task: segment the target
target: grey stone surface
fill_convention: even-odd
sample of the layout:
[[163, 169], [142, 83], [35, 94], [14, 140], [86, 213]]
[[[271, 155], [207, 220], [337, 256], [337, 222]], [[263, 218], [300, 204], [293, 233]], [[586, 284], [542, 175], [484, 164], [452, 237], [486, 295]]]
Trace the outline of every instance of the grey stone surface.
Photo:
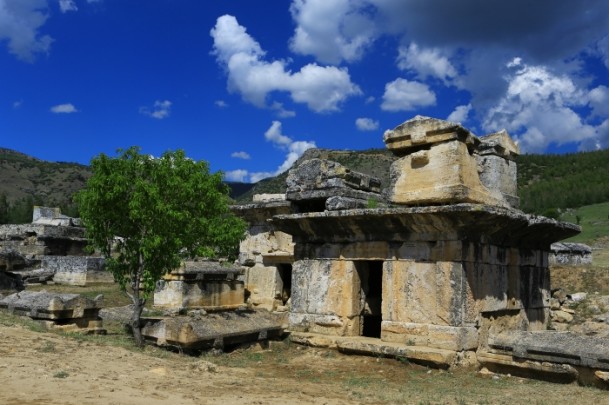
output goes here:
[[[380, 191], [381, 184], [379, 179], [360, 173], [352, 171], [336, 162], [319, 159], [311, 159], [305, 161], [297, 167], [290, 170], [286, 182], [287, 186], [286, 198], [291, 201], [296, 209], [301, 212], [312, 211], [322, 211], [326, 209], [347, 209], [357, 205], [364, 208], [369, 200], [383, 200]], [[336, 200], [328, 206], [327, 199], [342, 197], [345, 208], [340, 208], [340, 204]]]
[[0, 291], [10, 292], [15, 291], [21, 291], [24, 289], [24, 285], [21, 276], [17, 274], [9, 272], [0, 271]]
[[593, 259], [592, 250], [590, 246], [581, 243], [565, 242], [552, 243], [549, 259], [551, 265], [560, 265], [573, 266], [591, 264]]
[[97, 314], [103, 302], [103, 296], [100, 295], [93, 300], [82, 296], [78, 294], [63, 294], [51, 293], [44, 291], [23, 291], [8, 296], [0, 300], [0, 308], [4, 308], [15, 314], [29, 316], [35, 319], [40, 319], [57, 320], [90, 317], [97, 317]]
[[344, 242], [362, 240], [399, 240], [404, 241], [415, 240], [428, 241], [465, 239], [474, 241], [484, 239], [493, 244], [504, 246], [525, 246], [532, 249], [539, 248], [548, 250], [551, 243], [578, 234], [581, 228], [573, 224], [561, 222], [548, 218], [525, 214], [519, 211], [492, 206], [465, 203], [451, 205], [403, 208], [360, 209], [340, 211], [306, 213], [275, 216], [272, 222], [275, 228], [292, 235], [296, 242]]
[[286, 321], [286, 314], [281, 314], [264, 311], [231, 311], [192, 317], [186, 316], [159, 318], [148, 318], [143, 320], [142, 333], [147, 340], [154, 342], [158, 345], [177, 347], [187, 350], [223, 349], [225, 347], [237, 344], [280, 337], [283, 333]]
[[20, 270], [26, 268], [30, 264], [30, 260], [29, 260], [23, 255], [19, 253], [16, 249], [12, 248], [4, 248], [0, 250], [0, 271], [7, 271]]
[[570, 332], [541, 331], [537, 332], [511, 331], [507, 333], [490, 336], [488, 342], [491, 352], [510, 354], [515, 358], [542, 361], [586, 367], [603, 370], [609, 370], [609, 341], [604, 338], [598, 338], [587, 336], [583, 336]]

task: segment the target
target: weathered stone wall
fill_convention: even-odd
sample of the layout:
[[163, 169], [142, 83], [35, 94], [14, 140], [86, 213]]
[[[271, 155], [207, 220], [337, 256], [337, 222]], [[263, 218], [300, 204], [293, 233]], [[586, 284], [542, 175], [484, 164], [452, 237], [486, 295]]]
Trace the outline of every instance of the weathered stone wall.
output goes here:
[[154, 295], [154, 305], [158, 307], [165, 307], [178, 309], [185, 308], [202, 308], [208, 310], [212, 310], [236, 308], [244, 304], [244, 282], [236, 280], [209, 280], [193, 282], [181, 281], [170, 281], [160, 280]]
[[281, 297], [284, 285], [279, 270], [280, 265], [292, 265], [294, 245], [291, 235], [275, 229], [268, 221], [273, 215], [291, 213], [291, 204], [277, 195], [254, 195], [255, 204], [233, 207], [233, 212], [248, 221], [249, 225], [246, 236], [240, 244], [238, 263], [244, 268], [243, 282], [248, 301], [257, 308], [272, 310], [283, 304]]
[[84, 228], [33, 224], [25, 224], [21, 225], [0, 225], [0, 248], [12, 249], [21, 254], [28, 257], [34, 257], [48, 255], [68, 255], [81, 256], [86, 255], [84, 249], [86, 245], [86, 241]]
[[110, 283], [114, 282], [113, 275], [105, 270], [104, 265], [105, 260], [101, 257], [79, 256], [44, 256], [41, 263], [42, 269], [53, 271], [53, 281], [58, 284], [75, 285], [82, 286], [93, 283]]
[[[292, 306], [290, 317], [290, 328], [295, 331], [310, 332], [342, 336], [357, 336], [362, 334], [363, 315], [366, 308], [357, 271], [358, 263], [362, 261], [382, 261], [382, 310], [381, 339], [389, 342], [408, 343], [453, 350], [475, 349], [478, 344], [478, 328], [486, 317], [510, 311], [520, 320], [515, 323], [524, 330], [536, 330], [545, 327], [548, 321], [547, 310], [549, 303], [549, 277], [547, 269], [547, 253], [459, 241], [394, 243], [384, 242], [336, 244], [305, 244], [297, 252], [308, 257], [294, 262]], [[528, 319], [527, 314], [539, 310], [542, 316], [535, 313], [534, 319]]]

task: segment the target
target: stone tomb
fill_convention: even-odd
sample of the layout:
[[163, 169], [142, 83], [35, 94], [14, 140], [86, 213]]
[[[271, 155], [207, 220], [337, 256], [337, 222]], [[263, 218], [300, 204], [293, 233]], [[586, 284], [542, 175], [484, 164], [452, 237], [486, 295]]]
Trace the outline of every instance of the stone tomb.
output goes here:
[[216, 262], [208, 261], [189, 261], [183, 263], [181, 267], [165, 275], [158, 283], [154, 295], [154, 306], [163, 308], [184, 309], [202, 309], [210, 311], [217, 310], [235, 309], [244, 305], [244, 283], [236, 278], [241, 274], [241, 268]]
[[[523, 213], [517, 209], [515, 159], [519, 150], [504, 130], [480, 139], [459, 124], [418, 116], [385, 133], [385, 143], [399, 158], [391, 167], [391, 182], [383, 192], [389, 207], [364, 208], [362, 202], [372, 197], [359, 195], [357, 204], [333, 204], [328, 201], [336, 196], [353, 197], [359, 186], [355, 181], [323, 181], [331, 172], [346, 173], [331, 162], [302, 162], [304, 168], [292, 168], [284, 212], [264, 211], [264, 207], [249, 205], [241, 209], [243, 217], [249, 220], [248, 210], [258, 210], [260, 216], [274, 214], [269, 222], [257, 217], [251, 229], [263, 224], [266, 234], [290, 234], [294, 243], [289, 318], [292, 341], [337, 348], [342, 351], [400, 356], [439, 367], [479, 364], [477, 356], [486, 364], [505, 365], [505, 355], [523, 370], [544, 370], [543, 363], [555, 361], [559, 369], [561, 356], [577, 356], [574, 350], [558, 343], [555, 356], [535, 356], [534, 336], [543, 336], [544, 341], [552, 342], [554, 332], [546, 330], [549, 322], [550, 278], [548, 259], [551, 244], [579, 233], [579, 226]], [[519, 333], [529, 336], [518, 349], [509, 353], [508, 337]], [[251, 257], [253, 243], [243, 243], [241, 257]], [[594, 368], [608, 357], [603, 352], [594, 364], [583, 360], [581, 364]], [[506, 350], [497, 353], [503, 343]]]
[[50, 329], [56, 329], [66, 331], [76, 331], [80, 332], [102, 334], [106, 332], [103, 328], [99, 312], [103, 303], [103, 296], [99, 295], [94, 299], [83, 297], [78, 294], [59, 294], [42, 291], [37, 292], [29, 291], [23, 291], [0, 299], [0, 309], [7, 309], [10, 313], [21, 316], [27, 316], [41, 323]]
[[285, 200], [285, 194], [282, 195], [256, 195], [252, 204], [231, 207], [233, 212], [248, 222], [249, 226], [245, 238], [240, 244], [239, 263], [244, 270], [244, 282], [247, 302], [257, 309], [273, 310], [287, 308], [291, 295], [293, 252], [294, 246], [291, 235], [274, 229], [268, 219], [275, 215], [284, 214], [292, 212], [292, 203]]
[[82, 286], [94, 283], [113, 283], [114, 279], [112, 274], [104, 269], [105, 260], [101, 257], [81, 256], [43, 256], [41, 265], [42, 269], [53, 274], [53, 282], [60, 284]]

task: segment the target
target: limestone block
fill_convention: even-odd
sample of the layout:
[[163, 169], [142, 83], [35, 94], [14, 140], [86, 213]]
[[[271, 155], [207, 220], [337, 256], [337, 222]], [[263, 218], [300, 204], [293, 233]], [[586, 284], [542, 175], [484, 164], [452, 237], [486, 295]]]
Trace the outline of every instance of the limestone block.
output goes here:
[[276, 266], [266, 266], [259, 264], [257, 264], [250, 268], [246, 268], [244, 280], [245, 282], [245, 287], [250, 293], [249, 299], [253, 305], [262, 308], [269, 310], [273, 310], [275, 299], [279, 290], [277, 289], [277, 285], [279, 278], [278, 270]]
[[162, 280], [157, 283], [157, 288], [154, 294], [154, 305], [159, 307], [180, 308], [201, 308], [209, 310], [236, 308], [244, 304], [244, 282], [236, 280], [210, 280], [195, 282], [195, 283], [184, 281], [168, 281]]
[[310, 159], [303, 162], [297, 167], [290, 170], [286, 179], [288, 200], [298, 200], [301, 193], [312, 190], [335, 189], [351, 189], [380, 194], [380, 179], [361, 173], [352, 171], [344, 166], [336, 162], [320, 159]]
[[389, 258], [389, 244], [386, 242], [354, 242], [356, 243], [351, 243], [340, 246], [339, 258], [355, 261], [358, 260], [381, 260], [383, 261]]
[[[352, 262], [339, 260], [301, 260], [294, 263], [293, 270], [290, 325], [302, 330], [315, 330], [320, 333], [328, 333], [327, 326], [342, 328], [340, 334], [359, 334], [359, 316], [362, 310], [359, 278]], [[300, 314], [300, 318], [295, 318], [296, 314]]]
[[263, 263], [265, 256], [281, 255], [289, 257], [293, 256], [294, 245], [291, 235], [280, 231], [273, 231], [269, 229], [268, 225], [260, 226], [256, 225], [250, 227], [247, 232], [246, 237], [240, 244], [240, 248], [239, 263], [244, 266], [249, 266]]
[[5, 308], [14, 314], [29, 316], [35, 319], [56, 320], [60, 320], [78, 318], [97, 319], [99, 310], [103, 302], [103, 296], [99, 296], [94, 299], [83, 297], [78, 294], [57, 294], [44, 291], [23, 291], [18, 293], [10, 295], [0, 300], [0, 308]]
[[400, 322], [383, 321], [381, 340], [389, 342], [401, 343], [411, 345], [433, 347], [442, 349], [459, 351], [464, 350], [475, 350], [478, 346], [478, 330], [474, 327], [460, 327]]
[[147, 340], [152, 341], [161, 346], [179, 347], [189, 350], [221, 349], [226, 346], [255, 341], [277, 338], [283, 334], [284, 315], [262, 311], [250, 311], [244, 312], [228, 311], [221, 314], [209, 314], [195, 318], [188, 316], [183, 316], [167, 318], [147, 318], [143, 319], [142, 333]]
[[519, 199], [517, 196], [517, 170], [515, 160], [520, 151], [518, 146], [504, 129], [496, 133], [485, 136], [480, 139], [482, 143], [478, 146], [476, 157], [481, 168], [480, 178], [483, 184], [490, 189], [499, 190], [502, 194], [505, 200], [514, 208], [518, 208], [519, 204]]
[[475, 309], [469, 312], [476, 314], [482, 312], [494, 312], [503, 310], [508, 308], [507, 292], [508, 288], [508, 270], [507, 266], [494, 265], [478, 263], [464, 263], [469, 291], [474, 301]]
[[252, 197], [253, 202], [260, 202], [279, 201], [283, 201], [287, 200], [285, 194], [256, 194]]
[[79, 256], [43, 256], [41, 265], [43, 269], [54, 272], [53, 281], [58, 284], [73, 285], [84, 286], [93, 282], [114, 282], [112, 274], [106, 271], [104, 267], [105, 260], [101, 257]]
[[551, 244], [551, 251], [548, 259], [550, 265], [563, 265], [572, 266], [583, 265], [592, 263], [592, 249], [587, 244], [560, 242]]
[[507, 206], [500, 193], [486, 188], [480, 181], [476, 159], [470, 155], [467, 145], [457, 140], [433, 144], [425, 151], [428, 157], [424, 162], [412, 155], [407, 155], [395, 161], [391, 167], [391, 184], [388, 191], [390, 201], [397, 204], [415, 205], [422, 204], [442, 204], [467, 202], [492, 205]]
[[463, 323], [464, 276], [461, 264], [449, 262], [430, 263], [407, 261], [391, 261], [385, 263], [385, 269], [383, 281], [383, 289], [382, 312], [383, 320], [391, 321], [455, 326]]

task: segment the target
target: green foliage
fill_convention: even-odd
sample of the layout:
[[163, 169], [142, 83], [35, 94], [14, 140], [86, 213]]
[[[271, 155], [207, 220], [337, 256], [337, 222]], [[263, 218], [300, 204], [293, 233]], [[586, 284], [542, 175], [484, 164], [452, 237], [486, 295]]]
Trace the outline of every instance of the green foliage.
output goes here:
[[0, 195], [0, 224], [4, 224], [9, 223], [9, 216], [8, 218], [9, 210], [9, 206], [6, 194], [2, 193]]
[[550, 208], [555, 208], [559, 209], [572, 208], [609, 201], [609, 149], [599, 151], [560, 155], [522, 155], [517, 159], [519, 193], [522, 211], [540, 214]]
[[228, 206], [228, 189], [222, 182], [222, 173], [210, 174], [207, 162], [196, 162], [185, 157], [183, 151], [167, 152], [157, 159], [140, 153], [137, 147], [121, 150], [115, 159], [102, 154], [92, 160], [91, 167], [93, 174], [84, 189], [75, 196], [91, 245], [101, 250], [107, 260], [106, 265], [122, 288], [129, 291], [136, 308], [132, 322], [134, 328], [139, 328], [139, 315], [147, 297], [154, 291], [155, 285], [162, 275], [179, 266], [182, 259], [195, 256], [235, 258], [238, 252], [238, 244], [245, 232], [245, 223], [230, 213]]

